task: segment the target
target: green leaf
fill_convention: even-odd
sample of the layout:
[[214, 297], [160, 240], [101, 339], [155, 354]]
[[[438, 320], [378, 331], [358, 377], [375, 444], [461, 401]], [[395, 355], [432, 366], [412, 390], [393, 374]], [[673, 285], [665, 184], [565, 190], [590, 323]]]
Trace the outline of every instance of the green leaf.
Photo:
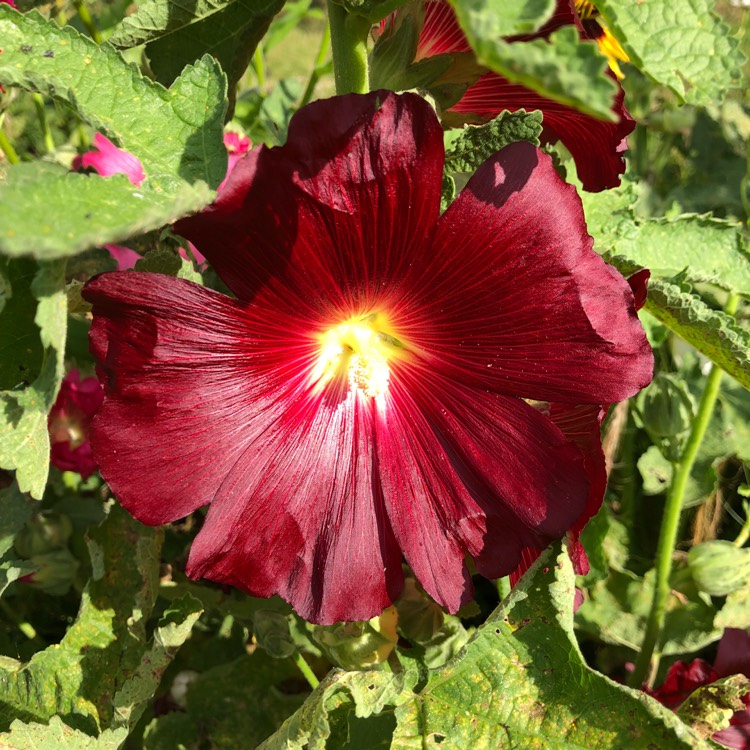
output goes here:
[[750, 690], [750, 682], [744, 675], [736, 674], [698, 688], [692, 693], [679, 708], [678, 715], [683, 721], [691, 726], [700, 736], [707, 738], [716, 732], [727, 727], [735, 711], [742, 711], [746, 708], [742, 698]]
[[542, 112], [538, 110], [528, 113], [524, 110], [519, 110], [512, 113], [504, 111], [490, 122], [480, 126], [466, 126], [452, 143], [445, 156], [445, 171], [450, 172], [458, 172], [473, 173], [483, 162], [510, 143], [518, 141], [526, 141], [538, 146], [542, 127]]
[[338, 710], [344, 709], [360, 719], [377, 716], [387, 707], [392, 708], [413, 698], [410, 688], [414, 686], [415, 676], [411, 673], [397, 675], [378, 671], [352, 672], [333, 670], [312, 693], [302, 708], [285, 722], [279, 731], [260, 746], [257, 750], [293, 750], [305, 748], [316, 750], [328, 747], [334, 748], [347, 746], [329, 741], [332, 731], [332, 719]]
[[606, 120], [615, 121], [615, 116], [611, 110], [617, 86], [606, 73], [607, 63], [594, 42], [581, 41], [575, 26], [562, 27], [551, 34], [548, 39], [509, 43], [503, 37], [529, 33], [540, 27], [549, 15], [554, 4], [548, 0], [489, 0], [449, 0], [480, 64], [549, 98]]
[[[3, 53], [0, 57], [0, 79], [3, 83], [40, 91], [70, 104], [83, 119], [101, 130], [141, 161], [147, 177], [140, 189], [110, 178], [88, 177], [104, 194], [101, 215], [90, 190], [78, 200], [75, 189], [85, 183], [81, 179], [65, 183], [59, 169], [53, 165], [39, 166], [20, 165], [7, 169], [7, 184], [0, 188], [0, 251], [10, 254], [40, 253], [40, 258], [76, 252], [92, 242], [114, 241], [197, 209], [209, 202], [226, 171], [226, 152], [223, 145], [225, 78], [216, 61], [207, 56], [187, 68], [168, 90], [144, 77], [109, 45], [97, 45], [68, 26], [61, 28], [34, 12], [23, 15], [0, 3], [0, 37], [3, 41]], [[118, 222], [108, 230], [113, 204], [124, 205], [130, 225]], [[46, 213], [39, 227], [29, 223], [23, 213], [35, 209]]]
[[674, 471], [672, 463], [667, 460], [656, 445], [652, 445], [638, 459], [637, 466], [642, 478], [643, 483], [642, 488], [645, 495], [656, 495], [666, 491], [671, 483]]
[[13, 482], [10, 486], [0, 490], [0, 595], [2, 595], [9, 584], [35, 569], [25, 561], [17, 560], [12, 549], [15, 537], [23, 527], [31, 512], [31, 505], [19, 490], [17, 483]]
[[653, 275], [670, 278], [684, 273], [684, 278], [692, 283], [697, 282], [711, 283], [746, 296], [750, 296], [750, 259], [744, 250], [741, 224], [697, 215], [684, 215], [674, 218], [654, 219], [639, 223], [635, 222], [620, 237], [613, 237], [607, 248], [610, 255], [607, 259], [626, 274], [640, 268], [649, 268]]
[[[576, 623], [579, 628], [593, 635], [600, 640], [637, 651], [642, 641], [646, 622], [652, 604], [654, 571], [650, 571], [642, 578], [626, 570], [618, 571], [612, 570], [607, 580], [598, 582], [588, 590], [589, 596], [576, 613]], [[669, 598], [663, 634], [662, 653], [668, 655], [694, 652], [719, 639], [723, 632], [714, 625], [715, 610], [709, 597], [699, 594], [691, 581], [681, 583], [680, 594]]]
[[714, 0], [671, 0], [667, 2], [644, 2], [640, 0], [598, 0], [596, 5], [610, 29], [636, 65], [656, 82], [669, 87], [682, 99], [688, 103], [702, 105], [714, 103], [725, 94], [728, 88], [738, 85], [743, 58], [736, 39], [729, 35], [727, 26], [713, 14]]
[[645, 307], [652, 315], [733, 377], [746, 388], [750, 388], [750, 332], [739, 326], [733, 317], [709, 307], [698, 295], [692, 292], [684, 285], [653, 278], [649, 283], [649, 291]]
[[261, 39], [267, 30], [273, 17], [283, 6], [284, 0], [199, 0], [189, 3], [178, 0], [149, 0], [139, 5], [136, 13], [124, 19], [120, 28], [108, 41], [116, 47], [125, 49], [147, 43], [147, 53], [153, 70], [159, 82], [165, 85], [171, 84], [185, 66], [204, 54], [211, 54], [218, 60], [228, 77], [230, 95], [233, 99], [236, 87]]
[[[67, 302], [64, 275], [65, 261], [42, 263], [32, 280], [27, 272], [16, 284], [14, 293], [23, 297], [29, 292], [37, 301], [34, 319], [43, 354], [41, 364], [35, 378], [28, 386], [0, 391], [0, 468], [16, 470], [16, 477], [21, 491], [30, 493], [37, 498], [41, 498], [47, 479], [49, 468], [50, 445], [47, 427], [47, 416], [54, 402], [63, 376]], [[19, 319], [13, 324], [23, 327], [27, 325], [24, 319]]]
[[141, 525], [118, 506], [113, 506], [106, 521], [90, 533], [89, 548], [93, 571], [92, 576], [83, 594], [78, 617], [59, 643], [35, 654], [28, 663], [0, 667], [0, 725], [7, 727], [13, 719], [45, 721], [58, 714], [72, 727], [93, 735], [110, 726], [113, 719], [113, 698], [130, 677], [136, 673], [149, 647], [145, 630], [156, 596], [162, 532]]
[[0, 220], [5, 231], [0, 230], [0, 251], [10, 255], [32, 255], [40, 259], [52, 259], [69, 255], [92, 246], [123, 240], [130, 236], [158, 228], [200, 208], [211, 200], [213, 194], [203, 182], [195, 185], [184, 182], [178, 184], [174, 192], [167, 193], [135, 188], [123, 174], [105, 178], [91, 174], [70, 173], [61, 168], [51, 169], [38, 163], [25, 163], [9, 170], [9, 180], [0, 189], [0, 198], [10, 211], [7, 218], [0, 207]]
[[378, 672], [332, 673], [309, 698], [305, 704], [261, 749], [266, 750], [307, 747], [311, 750], [345, 747], [352, 734], [370, 738], [373, 747], [391, 747], [397, 750], [437, 747], [470, 750], [511, 746], [515, 750], [570, 750], [574, 748], [645, 747], [700, 750], [708, 746], [673, 714], [645, 694], [614, 683], [585, 664], [575, 639], [572, 626], [575, 577], [568, 555], [558, 549], [547, 551], [457, 656], [443, 668], [429, 672], [424, 687], [414, 692], [416, 675], [409, 671], [399, 674]]
[[[188, 688], [186, 714], [182, 714], [184, 723], [200, 729], [201, 735], [210, 738], [210, 747], [216, 750], [234, 750], [238, 748], [254, 748], [276, 730], [302, 703], [305, 694], [289, 694], [288, 690], [280, 690], [279, 686], [293, 680], [300, 680], [301, 676], [291, 660], [275, 660], [262, 650], [240, 657], [232, 662], [219, 665], [201, 674]], [[145, 750], [174, 750], [175, 745], [168, 740], [177, 730], [171, 723], [160, 718], [151, 724], [146, 734]]]
[[0, 558], [12, 549], [15, 536], [23, 527], [31, 512], [31, 506], [19, 489], [17, 483], [13, 482], [10, 486], [0, 490]]
[[0, 734], [0, 748], [11, 750], [119, 750], [127, 735], [127, 731], [123, 729], [105, 731], [98, 737], [92, 737], [63, 723], [60, 717], [54, 716], [50, 720], [48, 725], [35, 723], [26, 724], [18, 720], [13, 722], [8, 733]]
[[171, 662], [176, 652], [190, 635], [193, 627], [203, 610], [200, 602], [193, 597], [187, 596], [172, 603], [161, 619], [154, 633], [152, 645], [143, 654], [134, 674], [126, 680], [114, 697], [114, 714], [113, 727], [126, 726], [132, 728], [141, 716], [147, 704], [152, 698], [166, 669]]

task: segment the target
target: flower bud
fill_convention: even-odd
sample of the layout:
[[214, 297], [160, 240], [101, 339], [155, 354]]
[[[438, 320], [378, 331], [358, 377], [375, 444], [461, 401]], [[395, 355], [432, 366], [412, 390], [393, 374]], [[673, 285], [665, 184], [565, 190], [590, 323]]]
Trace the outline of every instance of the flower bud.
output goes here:
[[287, 658], [293, 655], [296, 650], [296, 645], [290, 633], [289, 624], [287, 617], [277, 612], [269, 610], [260, 610], [254, 615], [253, 628], [254, 636], [259, 647], [267, 651], [271, 657], [281, 659]]
[[750, 549], [737, 547], [732, 542], [724, 540], [715, 540], [702, 543], [695, 546], [689, 551], [687, 557], [689, 570], [698, 589], [713, 596], [725, 596], [747, 585], [750, 580]]
[[385, 661], [393, 650], [398, 639], [396, 629], [398, 614], [395, 606], [390, 606], [379, 616], [365, 622], [352, 622], [342, 623], [331, 626], [316, 626], [313, 631], [313, 639], [321, 646], [332, 661], [342, 668], [349, 671], [370, 669]]
[[27, 559], [59, 549], [65, 546], [73, 531], [72, 524], [68, 516], [47, 511], [33, 515], [17, 535], [14, 544], [15, 550], [20, 557]]
[[62, 596], [67, 593], [73, 581], [80, 563], [66, 547], [50, 552], [30, 556], [30, 562], [39, 569], [25, 576], [20, 580], [52, 595]]
[[690, 426], [694, 416], [694, 404], [685, 382], [673, 375], [661, 373], [657, 375], [651, 385], [641, 393], [638, 399], [638, 407], [644, 426], [649, 434], [657, 438], [667, 438], [676, 436], [686, 431]]

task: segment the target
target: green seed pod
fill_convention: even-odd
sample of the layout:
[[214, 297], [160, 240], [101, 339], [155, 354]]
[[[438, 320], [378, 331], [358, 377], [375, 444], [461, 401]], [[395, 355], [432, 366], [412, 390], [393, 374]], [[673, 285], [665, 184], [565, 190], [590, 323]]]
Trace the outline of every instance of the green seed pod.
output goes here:
[[14, 543], [15, 550], [20, 557], [28, 559], [36, 555], [43, 554], [64, 548], [73, 531], [71, 520], [65, 515], [47, 511], [35, 514], [29, 519], [24, 527], [18, 534]]
[[694, 417], [694, 403], [685, 382], [674, 375], [661, 373], [655, 377], [651, 385], [641, 393], [638, 399], [638, 409], [645, 428], [650, 435], [655, 438], [668, 438], [677, 436], [688, 430]]
[[255, 615], [253, 622], [253, 630], [256, 641], [259, 647], [267, 651], [271, 657], [281, 659], [287, 658], [293, 655], [297, 648], [290, 633], [289, 622], [286, 616], [270, 610], [259, 610]]
[[316, 626], [313, 631], [313, 638], [323, 649], [333, 663], [348, 671], [370, 669], [385, 661], [393, 650], [398, 638], [396, 631], [398, 616], [396, 608], [391, 606], [380, 615], [366, 622], [351, 622], [328, 626]]
[[725, 596], [747, 585], [750, 580], [750, 549], [737, 547], [732, 542], [724, 540], [715, 540], [698, 544], [689, 551], [687, 557], [689, 570], [698, 589], [713, 596]]

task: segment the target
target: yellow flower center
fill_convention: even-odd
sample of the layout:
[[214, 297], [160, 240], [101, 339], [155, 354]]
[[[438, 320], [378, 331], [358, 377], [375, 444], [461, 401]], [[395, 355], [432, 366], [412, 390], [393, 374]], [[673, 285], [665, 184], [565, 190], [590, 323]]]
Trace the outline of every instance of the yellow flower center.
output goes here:
[[349, 386], [360, 390], [365, 396], [374, 397], [383, 395], [387, 392], [390, 376], [389, 360], [403, 348], [403, 344], [393, 335], [386, 319], [378, 312], [363, 317], [352, 319], [327, 330], [319, 336], [320, 351], [316, 365], [310, 378], [318, 389], [334, 381], [348, 381]]
[[607, 57], [610, 67], [619, 80], [624, 78], [619, 62], [629, 62], [629, 57], [617, 40], [602, 21], [599, 12], [589, 0], [575, 0], [575, 7], [578, 15], [588, 35], [596, 40], [601, 52]]

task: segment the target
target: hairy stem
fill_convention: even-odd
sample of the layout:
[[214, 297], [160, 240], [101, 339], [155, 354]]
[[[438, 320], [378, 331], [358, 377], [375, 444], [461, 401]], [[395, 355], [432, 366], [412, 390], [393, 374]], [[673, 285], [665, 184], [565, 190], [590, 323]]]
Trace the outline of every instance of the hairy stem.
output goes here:
[[367, 51], [367, 40], [371, 26], [367, 19], [347, 12], [345, 8], [332, 1], [328, 0], [327, 6], [330, 29], [335, 82], [337, 94], [356, 93], [367, 93], [369, 89]]
[[[670, 578], [672, 570], [674, 548], [676, 544], [685, 492], [691, 472], [716, 404], [723, 372], [715, 363], [709, 372], [692, 427], [679, 460], [676, 464], [672, 483], [667, 496], [656, 554], [656, 576], [654, 594], [642, 645], [629, 681], [631, 686], [640, 687], [645, 681], [650, 687], [657, 671], [661, 655], [658, 649], [662, 634], [670, 591]], [[735, 313], [739, 302], [739, 296], [731, 293], [724, 310], [729, 314]]]

